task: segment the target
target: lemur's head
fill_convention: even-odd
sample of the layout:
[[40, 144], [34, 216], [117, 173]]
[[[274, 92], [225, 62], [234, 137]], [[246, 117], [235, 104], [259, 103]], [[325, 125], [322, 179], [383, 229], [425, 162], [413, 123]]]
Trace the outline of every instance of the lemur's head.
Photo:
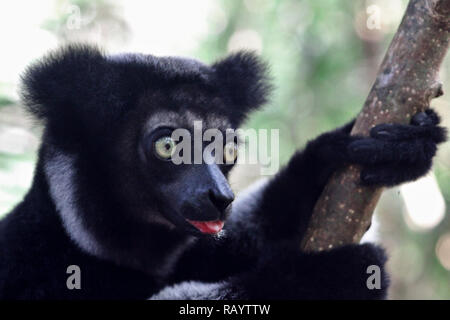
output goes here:
[[[24, 102], [33, 114], [44, 121], [45, 127], [41, 160], [49, 185], [51, 196], [67, 228], [94, 239], [104, 238], [112, 232], [132, 233], [151, 225], [173, 230], [177, 233], [214, 234], [222, 228], [227, 210], [234, 197], [226, 178], [233, 165], [236, 139], [227, 137], [226, 129], [238, 127], [248, 113], [266, 102], [270, 89], [266, 67], [255, 54], [240, 52], [211, 65], [188, 59], [135, 54], [107, 55], [95, 48], [86, 46], [70, 46], [48, 55], [28, 68], [23, 77], [22, 95]], [[199, 142], [193, 136], [204, 133], [209, 129], [218, 129], [223, 135], [225, 161], [205, 161], [205, 147], [208, 143], [207, 133]], [[191, 135], [191, 142], [184, 136], [177, 140], [171, 135], [176, 128]], [[175, 164], [172, 157], [182, 155], [183, 164]], [[195, 154], [201, 154], [200, 164], [196, 164]], [[182, 141], [185, 148], [180, 152], [179, 145]], [[188, 158], [194, 164], [185, 163]]]

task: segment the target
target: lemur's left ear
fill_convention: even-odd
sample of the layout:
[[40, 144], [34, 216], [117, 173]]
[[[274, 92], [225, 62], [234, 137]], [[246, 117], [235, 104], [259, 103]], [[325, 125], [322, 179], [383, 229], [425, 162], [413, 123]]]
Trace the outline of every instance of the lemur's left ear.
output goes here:
[[241, 113], [243, 117], [250, 111], [259, 107], [268, 101], [272, 86], [270, 80], [268, 66], [255, 53], [242, 51], [231, 55], [220, 61], [212, 65], [220, 86], [224, 89], [226, 96], [229, 97], [235, 108], [234, 112]]

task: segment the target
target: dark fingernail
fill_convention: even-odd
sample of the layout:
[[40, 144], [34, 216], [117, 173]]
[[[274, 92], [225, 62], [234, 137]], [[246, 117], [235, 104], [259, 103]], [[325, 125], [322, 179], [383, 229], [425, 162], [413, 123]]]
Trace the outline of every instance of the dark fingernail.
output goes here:
[[390, 132], [383, 130], [379, 131], [378, 132], [377, 130], [376, 135], [381, 136], [389, 136], [391, 135]]
[[362, 176], [362, 179], [365, 181], [373, 180], [376, 176], [372, 174], [366, 174]]
[[424, 112], [420, 112], [413, 116], [412, 122], [416, 124], [421, 126], [424, 125], [425, 122], [427, 122], [428, 117], [426, 113]]

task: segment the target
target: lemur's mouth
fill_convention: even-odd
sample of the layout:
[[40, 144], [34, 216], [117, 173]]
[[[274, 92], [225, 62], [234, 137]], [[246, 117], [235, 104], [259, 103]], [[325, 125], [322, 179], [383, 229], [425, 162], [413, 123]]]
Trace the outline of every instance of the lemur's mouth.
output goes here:
[[194, 221], [186, 219], [186, 221], [187, 221], [201, 232], [207, 234], [215, 234], [219, 233], [222, 229], [224, 225], [224, 221], [219, 220], [211, 221]]

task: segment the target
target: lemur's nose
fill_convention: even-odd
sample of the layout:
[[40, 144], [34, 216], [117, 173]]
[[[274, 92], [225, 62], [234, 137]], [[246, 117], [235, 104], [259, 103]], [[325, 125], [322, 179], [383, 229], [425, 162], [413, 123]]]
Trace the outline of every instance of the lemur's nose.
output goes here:
[[220, 190], [214, 189], [216, 190], [210, 190], [209, 195], [210, 200], [219, 211], [224, 211], [228, 206], [234, 199], [234, 193], [230, 190]]
[[208, 195], [210, 200], [219, 211], [223, 211], [234, 199], [234, 194], [230, 187], [226, 178], [220, 170], [218, 166], [214, 164], [208, 166], [208, 170], [210, 174], [211, 180], [212, 182], [209, 188]]

